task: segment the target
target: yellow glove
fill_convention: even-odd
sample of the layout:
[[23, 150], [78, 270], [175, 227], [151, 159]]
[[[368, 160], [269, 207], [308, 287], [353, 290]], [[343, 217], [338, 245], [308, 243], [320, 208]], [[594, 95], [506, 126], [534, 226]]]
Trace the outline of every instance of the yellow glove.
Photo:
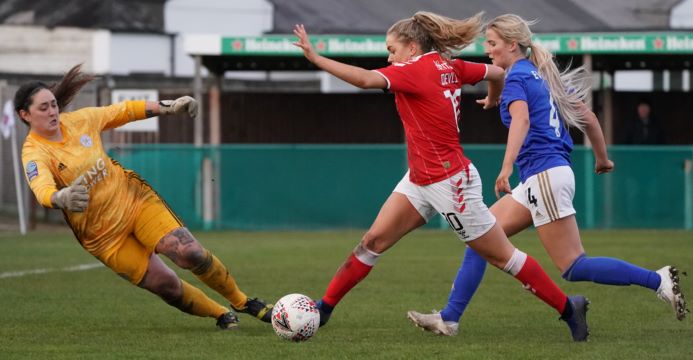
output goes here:
[[174, 100], [165, 100], [159, 101], [159, 110], [160, 114], [164, 115], [171, 114], [179, 114], [184, 112], [188, 113], [190, 117], [195, 118], [197, 115], [197, 110], [198, 108], [197, 101], [193, 98], [189, 96], [184, 96]]
[[58, 208], [64, 209], [73, 212], [83, 212], [87, 207], [89, 199], [88, 189], [83, 185], [79, 184], [81, 176], [70, 185], [56, 192], [52, 197], [52, 203]]

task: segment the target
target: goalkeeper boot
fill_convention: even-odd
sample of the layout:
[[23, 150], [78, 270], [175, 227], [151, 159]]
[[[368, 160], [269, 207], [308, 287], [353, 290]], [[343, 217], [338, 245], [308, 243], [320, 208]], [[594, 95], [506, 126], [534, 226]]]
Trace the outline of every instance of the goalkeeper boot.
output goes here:
[[684, 319], [688, 310], [686, 307], [686, 302], [684, 296], [681, 291], [679, 283], [679, 271], [674, 267], [670, 266], [666, 266], [656, 271], [660, 276], [661, 280], [659, 288], [656, 291], [657, 296], [669, 304], [674, 311], [677, 319], [680, 320]]
[[444, 321], [440, 313], [434, 310], [431, 314], [424, 314], [414, 311], [408, 311], [407, 316], [416, 326], [439, 335], [450, 336], [455, 336], [458, 334], [459, 324], [458, 322], [448, 321]]
[[228, 312], [218, 317], [217, 320], [216, 326], [223, 330], [233, 329], [237, 327], [238, 327], [239, 320], [237, 316], [232, 312]]
[[334, 309], [335, 308], [326, 303], [321, 299], [321, 300], [317, 301], [316, 304], [317, 309], [318, 308], [320, 315], [320, 327], [324, 326], [329, 320], [331, 314]]
[[572, 296], [568, 298], [569, 304], [572, 308], [572, 311], [568, 317], [561, 316], [560, 320], [565, 321], [569, 326], [573, 340], [577, 342], [587, 341], [589, 335], [589, 331], [587, 321], [587, 314], [589, 302], [590, 301], [583, 296], [580, 295], [576, 296]]
[[232, 304], [231, 306], [236, 312], [245, 313], [253, 316], [259, 319], [264, 322], [269, 323], [271, 322], [272, 309], [273, 305], [271, 304], [265, 304], [265, 302], [259, 299], [255, 298], [248, 298], [244, 307], [242, 308], [235, 308]]

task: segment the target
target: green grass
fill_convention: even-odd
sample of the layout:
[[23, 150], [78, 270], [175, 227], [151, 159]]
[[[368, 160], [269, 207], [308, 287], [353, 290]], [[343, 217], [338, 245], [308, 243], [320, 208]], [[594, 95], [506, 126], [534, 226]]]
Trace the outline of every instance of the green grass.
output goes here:
[[[384, 256], [368, 278], [344, 298], [327, 325], [308, 343], [290, 343], [275, 336], [270, 326], [242, 314], [240, 329], [225, 332], [216, 330], [212, 319], [197, 318], [179, 312], [147, 292], [132, 286], [103, 267], [77, 272], [56, 271], [18, 277], [0, 277], [0, 359], [156, 358], [161, 359], [268, 359], [272, 358], [363, 359], [418, 359], [439, 358], [496, 359], [693, 359], [693, 317], [677, 322], [672, 311], [649, 290], [636, 287], [616, 287], [564, 282], [544, 252], [533, 230], [516, 236], [515, 245], [535, 256], [566, 292], [586, 294], [592, 302], [589, 315], [592, 336], [588, 343], [572, 343], [566, 324], [558, 321], [556, 313], [521, 288], [517, 280], [491, 267], [460, 325], [460, 335], [448, 339], [419, 331], [404, 317], [407, 310], [427, 311], [443, 307], [464, 248], [451, 232], [417, 231], [404, 239]], [[313, 232], [197, 233], [199, 240], [227, 264], [243, 289], [250, 295], [273, 301], [288, 293], [298, 292], [320, 297], [333, 273], [361, 237], [358, 231]], [[670, 262], [693, 271], [693, 232], [660, 231], [583, 232], [584, 244], [590, 255], [618, 257], [654, 270]], [[81, 249], [69, 232], [59, 231], [21, 237], [0, 233], [0, 273], [36, 269], [59, 269], [97, 261]], [[201, 287], [216, 300], [223, 300], [184, 271], [177, 271], [183, 278]], [[693, 292], [693, 276], [681, 279], [684, 291]]]

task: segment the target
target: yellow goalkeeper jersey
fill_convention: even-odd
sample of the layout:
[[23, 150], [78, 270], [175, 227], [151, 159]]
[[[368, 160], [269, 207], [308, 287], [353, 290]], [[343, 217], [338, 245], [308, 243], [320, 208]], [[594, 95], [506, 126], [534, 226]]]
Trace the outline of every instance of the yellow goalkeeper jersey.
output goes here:
[[105, 153], [100, 132], [120, 126], [128, 122], [145, 118], [145, 101], [127, 101], [109, 106], [84, 108], [73, 112], [60, 113], [60, 125], [63, 137], [61, 142], [50, 141], [32, 132], [27, 137], [22, 148], [22, 160], [27, 180], [39, 203], [45, 207], [52, 207], [51, 197], [56, 191], [77, 181], [89, 188], [89, 201], [86, 210], [82, 213], [63, 210], [65, 218], [83, 247], [91, 253], [97, 255], [108, 250], [111, 238], [119, 236], [132, 226], [139, 203], [138, 198], [143, 188], [128, 180], [138, 176], [134, 172], [124, 169]]

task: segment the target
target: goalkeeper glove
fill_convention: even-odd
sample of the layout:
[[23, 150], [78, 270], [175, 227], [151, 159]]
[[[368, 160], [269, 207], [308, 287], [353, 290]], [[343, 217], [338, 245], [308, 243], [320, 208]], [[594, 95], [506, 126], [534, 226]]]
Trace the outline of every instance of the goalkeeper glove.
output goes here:
[[52, 198], [52, 202], [56, 207], [73, 212], [83, 212], [87, 206], [89, 198], [88, 189], [83, 185], [79, 184], [82, 177], [77, 178], [71, 185], [60, 190], [55, 193]]
[[197, 101], [193, 98], [189, 96], [184, 96], [174, 100], [165, 100], [159, 101], [159, 110], [160, 114], [166, 115], [171, 114], [179, 114], [184, 112], [188, 113], [190, 117], [195, 118], [197, 115], [197, 110], [198, 108]]

